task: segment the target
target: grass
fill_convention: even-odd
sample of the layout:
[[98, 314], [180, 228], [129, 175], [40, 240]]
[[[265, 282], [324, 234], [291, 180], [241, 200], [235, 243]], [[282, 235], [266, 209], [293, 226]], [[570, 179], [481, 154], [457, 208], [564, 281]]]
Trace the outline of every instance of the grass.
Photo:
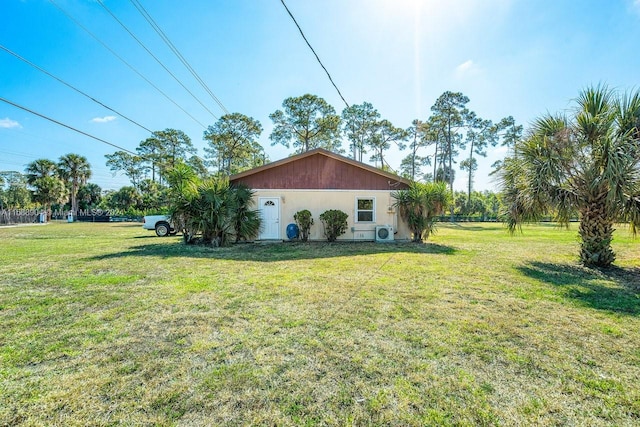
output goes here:
[[525, 227], [524, 234], [510, 237], [500, 224], [442, 224], [429, 244], [311, 244], [243, 245], [219, 249], [182, 246], [179, 237], [157, 238], [134, 224], [58, 224], [0, 229], [0, 425], [356, 425], [639, 425], [640, 416], [640, 247], [623, 229], [615, 234], [616, 269], [589, 270], [577, 265], [577, 232], [544, 225]]

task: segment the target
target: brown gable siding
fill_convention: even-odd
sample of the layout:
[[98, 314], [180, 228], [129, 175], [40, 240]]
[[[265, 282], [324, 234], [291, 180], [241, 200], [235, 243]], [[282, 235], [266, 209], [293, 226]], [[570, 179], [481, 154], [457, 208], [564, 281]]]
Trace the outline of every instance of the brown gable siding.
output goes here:
[[304, 157], [234, 179], [232, 177], [232, 182], [241, 182], [254, 189], [325, 189], [348, 190], [392, 190], [408, 188], [404, 182], [398, 182], [390, 178], [322, 154], [318, 153], [310, 156]]

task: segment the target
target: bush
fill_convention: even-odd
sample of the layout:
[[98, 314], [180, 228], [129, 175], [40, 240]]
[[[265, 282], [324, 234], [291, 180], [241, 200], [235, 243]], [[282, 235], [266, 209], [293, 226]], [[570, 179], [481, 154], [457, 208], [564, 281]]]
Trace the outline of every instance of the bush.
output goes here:
[[423, 184], [415, 182], [406, 190], [400, 190], [391, 194], [395, 201], [393, 206], [398, 208], [400, 215], [407, 223], [413, 235], [412, 242], [421, 242], [428, 239], [429, 235], [434, 232], [436, 219], [447, 207], [451, 202], [450, 194], [445, 183], [440, 182]]
[[329, 210], [322, 213], [319, 217], [322, 222], [324, 226], [324, 233], [330, 243], [334, 241], [338, 238], [337, 237], [345, 233], [347, 228], [347, 221], [348, 216], [345, 212], [338, 210]]
[[296, 212], [294, 215], [294, 219], [299, 229], [301, 237], [301, 240], [305, 242], [308, 241], [310, 230], [311, 227], [314, 223], [311, 212], [307, 209]]
[[170, 214], [177, 229], [182, 231], [185, 243], [193, 243], [200, 242], [218, 247], [242, 240], [254, 239], [259, 233], [261, 223], [258, 211], [251, 209], [253, 202], [253, 191], [245, 186], [232, 187], [227, 179], [210, 178], [202, 179], [197, 176], [191, 167], [179, 163], [167, 173], [167, 180], [170, 186]]

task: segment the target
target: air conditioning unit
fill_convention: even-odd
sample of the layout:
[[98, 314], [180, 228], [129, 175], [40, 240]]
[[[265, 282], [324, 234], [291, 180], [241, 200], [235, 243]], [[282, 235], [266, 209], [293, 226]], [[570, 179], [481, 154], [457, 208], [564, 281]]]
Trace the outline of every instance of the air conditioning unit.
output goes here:
[[376, 226], [375, 235], [375, 242], [389, 242], [394, 240], [393, 227], [389, 225], [385, 225], [383, 226]]

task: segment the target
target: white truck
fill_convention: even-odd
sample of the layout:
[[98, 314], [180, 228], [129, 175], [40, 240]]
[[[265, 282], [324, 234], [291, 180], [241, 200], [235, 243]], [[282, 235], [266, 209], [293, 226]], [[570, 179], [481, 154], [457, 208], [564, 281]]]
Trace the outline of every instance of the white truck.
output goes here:
[[176, 233], [170, 221], [170, 217], [166, 215], [149, 215], [143, 217], [143, 229], [150, 230], [155, 230], [156, 235], [160, 237], [165, 237]]

